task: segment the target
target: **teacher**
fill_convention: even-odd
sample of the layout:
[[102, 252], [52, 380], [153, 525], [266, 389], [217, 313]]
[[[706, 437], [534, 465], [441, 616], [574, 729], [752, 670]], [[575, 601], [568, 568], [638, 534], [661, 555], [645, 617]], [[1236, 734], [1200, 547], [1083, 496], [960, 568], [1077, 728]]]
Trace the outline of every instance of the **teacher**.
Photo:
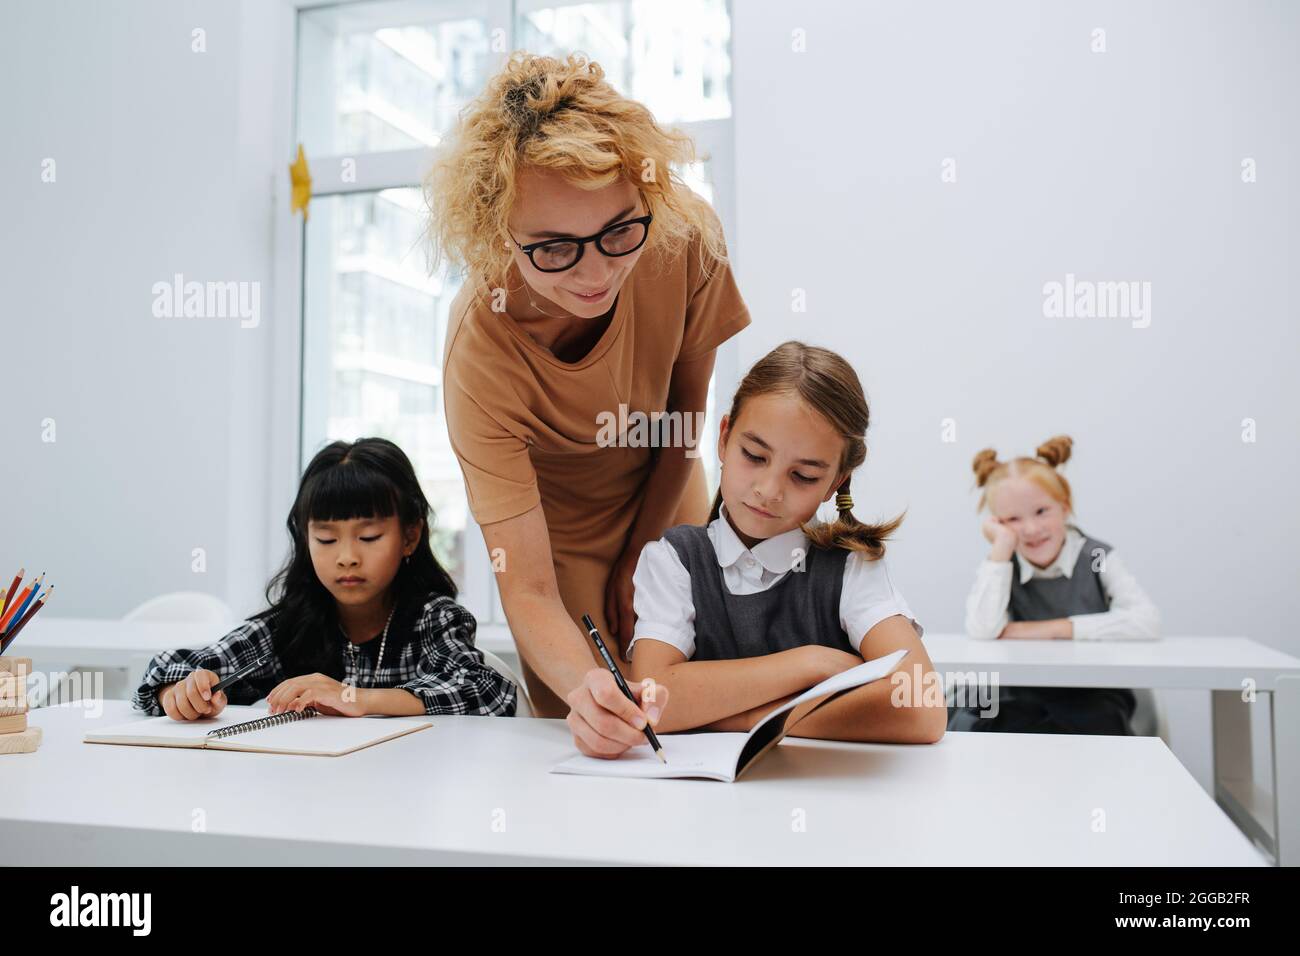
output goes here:
[[[697, 444], [717, 347], [751, 321], [727, 261], [721, 224], [708, 204], [674, 177], [671, 165], [695, 160], [690, 137], [659, 126], [647, 108], [612, 89], [599, 65], [574, 54], [563, 60], [517, 52], [466, 110], [439, 154], [426, 185], [432, 249], [465, 270], [466, 282], [450, 307], [443, 366], [443, 391], [450, 439], [464, 475], [471, 512], [481, 527], [537, 716], [566, 717], [580, 752], [610, 758], [646, 740], [638, 728], [658, 717], [669, 695], [662, 686], [638, 708], [620, 694], [580, 622], [589, 613], [612, 650], [632, 640], [632, 577], [641, 549], [677, 523], [705, 524], [710, 505]], [[629, 428], [638, 417], [667, 412], [672, 429]]]

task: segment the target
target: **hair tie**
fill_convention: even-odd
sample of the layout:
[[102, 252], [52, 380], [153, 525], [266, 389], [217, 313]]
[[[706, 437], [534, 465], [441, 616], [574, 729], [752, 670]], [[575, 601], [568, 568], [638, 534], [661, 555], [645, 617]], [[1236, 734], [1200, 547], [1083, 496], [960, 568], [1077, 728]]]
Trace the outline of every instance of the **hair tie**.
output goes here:
[[853, 500], [852, 495], [848, 492], [841, 492], [836, 495], [836, 506], [838, 511], [842, 513], [853, 510]]

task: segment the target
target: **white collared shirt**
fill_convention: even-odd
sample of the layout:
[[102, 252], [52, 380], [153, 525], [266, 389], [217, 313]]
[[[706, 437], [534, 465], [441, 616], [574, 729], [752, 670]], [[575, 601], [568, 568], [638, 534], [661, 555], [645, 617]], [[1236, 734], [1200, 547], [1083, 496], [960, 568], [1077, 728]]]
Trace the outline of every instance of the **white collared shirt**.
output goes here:
[[[648, 637], [674, 646], [689, 660], [694, 654], [695, 615], [690, 576], [673, 546], [664, 538], [644, 546], [634, 576], [634, 609], [638, 618], [634, 638], [627, 651], [629, 659], [636, 641]], [[747, 548], [726, 519], [725, 503], [718, 518], [709, 524], [707, 533], [722, 571], [725, 586], [732, 595], [745, 595], [765, 591], [782, 580], [813, 545], [799, 527]], [[845, 564], [839, 610], [840, 623], [853, 649], [859, 650], [862, 639], [879, 622], [896, 614], [909, 618], [920, 637], [924, 631], [893, 583], [884, 559], [869, 561], [857, 552], [850, 552]]]
[[[1152, 640], [1160, 637], [1159, 613], [1114, 549], [1110, 549], [1098, 569], [1103, 589], [1110, 603], [1110, 610], [1103, 612], [1067, 616], [1073, 625], [1074, 638], [1078, 640]], [[1010, 560], [997, 562], [986, 559], [980, 564], [966, 607], [966, 633], [974, 639], [997, 639], [1010, 619], [1008, 611], [1015, 563]], [[1067, 529], [1065, 542], [1057, 556], [1047, 567], [1039, 568], [1019, 553], [1020, 579], [1022, 585], [1034, 577], [1050, 578], [1071, 576], [1086, 538], [1071, 524]]]

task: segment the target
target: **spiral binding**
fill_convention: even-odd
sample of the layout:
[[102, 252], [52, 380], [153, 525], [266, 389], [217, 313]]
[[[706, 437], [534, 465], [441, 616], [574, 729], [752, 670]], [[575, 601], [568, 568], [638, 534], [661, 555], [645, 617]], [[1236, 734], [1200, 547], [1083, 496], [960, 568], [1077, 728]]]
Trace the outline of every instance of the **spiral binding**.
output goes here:
[[264, 729], [295, 721], [318, 716], [318, 712], [312, 708], [308, 708], [303, 711], [288, 711], [280, 714], [234, 724], [208, 732], [206, 736], [213, 738], [222, 738], [242, 733]]

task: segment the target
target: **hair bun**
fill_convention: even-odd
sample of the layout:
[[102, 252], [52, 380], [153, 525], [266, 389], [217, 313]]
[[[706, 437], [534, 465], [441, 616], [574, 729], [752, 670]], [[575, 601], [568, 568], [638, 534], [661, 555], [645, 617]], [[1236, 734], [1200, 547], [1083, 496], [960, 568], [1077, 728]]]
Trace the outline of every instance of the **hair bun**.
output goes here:
[[1036, 449], [1037, 456], [1053, 467], [1061, 465], [1070, 459], [1073, 441], [1069, 436], [1060, 435], [1050, 438]]
[[999, 465], [995, 450], [991, 448], [986, 448], [977, 453], [971, 465], [977, 480], [977, 487], [983, 487], [991, 474]]

